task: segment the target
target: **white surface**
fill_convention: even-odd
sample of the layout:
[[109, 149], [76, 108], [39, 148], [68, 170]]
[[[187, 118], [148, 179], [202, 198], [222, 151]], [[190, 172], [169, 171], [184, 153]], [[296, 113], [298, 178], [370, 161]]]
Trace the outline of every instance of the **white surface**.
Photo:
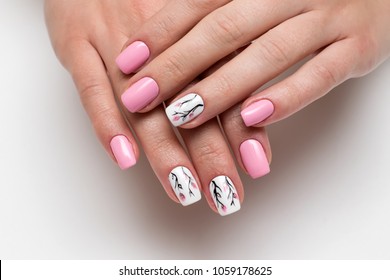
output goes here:
[[0, 11], [1, 57], [0, 79], [1, 83], [0, 118], [0, 258], [99, 259], [220, 258], [301, 259], [343, 259], [390, 258], [390, 134], [388, 122], [390, 118], [390, 99], [389, 88], [390, 61], [365, 78], [347, 82], [325, 98], [290, 119], [272, 127], [270, 133], [274, 156], [271, 175], [257, 181], [244, 177], [246, 188], [246, 200], [240, 213], [223, 218], [211, 212], [204, 201], [196, 206], [184, 208], [171, 202], [160, 187], [144, 157], [133, 170], [123, 173], [112, 163], [98, 143], [79, 101], [71, 80], [54, 57], [46, 34], [40, 1], [2, 1]]

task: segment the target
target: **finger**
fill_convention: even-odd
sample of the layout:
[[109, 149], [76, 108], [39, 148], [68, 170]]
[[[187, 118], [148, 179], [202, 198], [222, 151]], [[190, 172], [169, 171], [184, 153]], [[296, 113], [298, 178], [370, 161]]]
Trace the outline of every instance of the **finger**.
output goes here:
[[[319, 16], [317, 12], [309, 12], [286, 21], [263, 35], [239, 55], [222, 67], [212, 75], [208, 77], [181, 95], [165, 110], [173, 125], [185, 128], [193, 128], [216, 116], [248, 96], [270, 80], [281, 73], [294, 64], [323, 46], [334, 40], [337, 32], [333, 31], [332, 26], [328, 25], [326, 19]], [[319, 35], [318, 30], [325, 31]]]
[[[180, 202], [184, 206], [190, 205], [197, 202], [201, 199], [201, 187], [198, 175], [191, 161], [176, 136], [168, 120], [166, 119], [164, 109], [160, 107], [148, 113], [140, 115], [129, 114], [126, 110], [123, 110], [124, 115], [134, 131], [148, 159], [153, 170], [169, 197], [176, 202]], [[119, 97], [119, 93], [118, 88], [127, 81], [124, 76], [119, 72], [114, 62], [115, 49], [123, 44], [123, 38], [108, 35], [103, 38], [110, 38], [110, 46], [107, 48], [107, 40], [95, 42], [102, 56], [110, 76], [111, 82], [116, 90], [115, 91], [116, 96]]]
[[265, 128], [258, 128], [246, 127], [241, 118], [240, 111], [241, 103], [224, 112], [220, 117], [221, 123], [232, 150], [239, 164], [244, 171], [254, 179], [262, 177], [270, 172], [270, 167], [269, 167], [272, 157], [270, 145]]
[[[241, 0], [230, 2], [207, 16], [186, 35], [175, 44], [148, 64], [130, 80], [126, 90], [122, 96], [122, 102], [130, 112], [146, 112], [178, 92], [202, 72], [227, 55], [256, 38], [278, 23], [295, 15], [301, 11], [300, 5], [287, 4], [283, 1], [259, 1], [255, 3], [251, 0]], [[272, 13], [275, 9], [278, 13]]]
[[208, 122], [203, 125], [192, 130], [179, 130], [188, 149], [190, 155], [193, 160], [194, 165], [199, 174], [205, 197], [208, 203], [213, 210], [223, 216], [231, 214], [239, 210], [244, 197], [244, 190], [228, 146], [224, 138], [216, 119]]
[[135, 140], [116, 104], [110, 82], [107, 76], [105, 68], [99, 55], [95, 49], [86, 41], [78, 41], [68, 48], [70, 52], [66, 55], [65, 64], [72, 75], [74, 81], [85, 109], [88, 114], [97, 135], [104, 148], [109, 154], [118, 164], [121, 169], [126, 169], [136, 164], [139, 154], [139, 150]]
[[132, 115], [126, 113], [127, 117], [135, 132], [141, 144], [153, 170], [169, 197], [175, 201], [180, 203], [185, 206], [195, 203], [201, 199], [201, 185], [198, 174], [191, 161], [175, 134], [165, 116], [163, 108], [159, 107], [149, 113], [140, 115]]
[[355, 39], [346, 39], [337, 42], [329, 46], [299, 69], [296, 73], [284, 80], [274, 85], [260, 93], [250, 98], [244, 103], [241, 114], [244, 121], [247, 126], [264, 126], [280, 120], [287, 117], [296, 112], [327, 93], [332, 89], [352, 76], [359, 69], [356, 69], [356, 62], [362, 54], [357, 46]]
[[137, 33], [130, 37], [125, 45], [123, 50], [116, 60], [116, 64], [124, 74], [128, 74], [132, 73], [141, 67], [146, 61], [151, 60], [169, 47], [182, 37], [200, 20], [209, 13], [214, 10], [231, 1], [229, 0], [200, 0], [183, 0], [181, 1], [170, 1], [161, 11], [156, 14], [143, 25]]

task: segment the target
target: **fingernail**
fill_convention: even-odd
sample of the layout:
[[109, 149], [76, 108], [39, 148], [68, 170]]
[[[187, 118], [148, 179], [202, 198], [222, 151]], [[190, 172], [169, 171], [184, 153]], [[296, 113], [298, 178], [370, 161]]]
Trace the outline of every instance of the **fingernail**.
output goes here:
[[257, 140], [251, 139], [243, 142], [240, 146], [240, 150], [241, 158], [245, 168], [250, 176], [254, 179], [261, 177], [269, 173], [270, 171], [269, 163], [262, 146]]
[[136, 159], [132, 145], [129, 141], [126, 136], [122, 135], [118, 135], [118, 136], [113, 137], [110, 143], [111, 149], [116, 159], [119, 166], [122, 170], [128, 169], [136, 164]]
[[243, 110], [241, 113], [242, 118], [246, 126], [251, 126], [259, 123], [265, 120], [273, 114], [274, 110], [274, 106], [272, 102], [268, 100], [264, 99], [253, 103]]
[[209, 187], [211, 195], [213, 199], [215, 205], [218, 211], [221, 216], [225, 216], [233, 213], [241, 209], [240, 203], [238, 195], [235, 187], [230, 178], [226, 176], [218, 176], [212, 180]]
[[170, 105], [166, 109], [166, 113], [169, 119], [174, 126], [179, 126], [188, 122], [192, 120], [202, 113], [204, 109], [204, 104], [203, 100], [199, 94], [191, 93], [177, 100]]
[[177, 197], [183, 206], [186, 206], [195, 203], [201, 199], [201, 193], [198, 185], [195, 179], [190, 170], [182, 166], [178, 166], [171, 171], [169, 175], [169, 180], [172, 187]]
[[150, 55], [150, 51], [148, 47], [145, 43], [140, 41], [136, 41], [130, 45], [117, 57], [116, 62], [117, 65], [122, 72], [126, 74], [130, 74], [142, 66], [148, 59]]
[[137, 112], [145, 107], [154, 100], [157, 96], [159, 92], [159, 88], [156, 82], [151, 78], [145, 77], [140, 80], [134, 84], [124, 92], [121, 98], [124, 105], [129, 111], [133, 113]]

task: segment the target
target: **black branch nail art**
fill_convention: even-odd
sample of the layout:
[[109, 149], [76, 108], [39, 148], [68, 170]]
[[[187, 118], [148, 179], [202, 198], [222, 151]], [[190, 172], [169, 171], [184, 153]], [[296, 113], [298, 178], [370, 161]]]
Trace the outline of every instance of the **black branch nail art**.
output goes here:
[[174, 173], [172, 171], [171, 176], [173, 181], [174, 179], [175, 184], [174, 185], [174, 189], [183, 190], [183, 188], [181, 184], [179, 182], [178, 176]]
[[221, 209], [223, 213], [229, 212], [228, 208], [235, 208], [239, 209], [239, 201], [237, 201], [238, 197], [236, 190], [233, 184], [227, 176], [220, 176], [211, 181], [211, 189], [210, 191], [213, 197], [217, 209]]
[[192, 119], [203, 111], [204, 106], [202, 98], [197, 94], [190, 94], [178, 100], [171, 105], [167, 109], [171, 120], [176, 123], [179, 122], [183, 123], [187, 122]]
[[225, 176], [225, 180], [227, 185], [228, 185], [229, 189], [229, 193], [227, 198], [230, 199], [231, 203], [230, 204], [231, 206], [235, 206], [235, 200], [237, 197], [237, 192], [236, 194], [235, 189], [232, 184], [228, 178], [228, 177]]
[[[175, 191], [179, 196], [180, 201], [181, 200], [185, 200], [192, 197], [196, 197], [195, 192], [200, 192], [196, 189], [198, 189], [197, 185], [193, 177], [189, 175], [186, 171], [184, 167], [179, 168], [184, 176], [184, 179], [180, 179], [182, 180], [180, 183], [179, 175], [174, 172], [170, 172], [171, 179], [173, 182], [172, 186]], [[185, 184], [187, 188], [183, 187], [183, 184]], [[188, 195], [188, 197], [185, 196]]]
[[217, 208], [225, 209], [227, 207], [221, 202], [222, 194], [221, 196], [222, 190], [214, 180], [213, 180], [211, 184], [212, 184], [213, 188], [213, 192], [212, 190], [213, 195], [216, 205]]
[[188, 181], [188, 188], [190, 197], [193, 196], [195, 196], [193, 191], [192, 188], [194, 185], [195, 184], [191, 181], [193, 180], [191, 176], [188, 175], [185, 171], [183, 167], [181, 168], [183, 173]]

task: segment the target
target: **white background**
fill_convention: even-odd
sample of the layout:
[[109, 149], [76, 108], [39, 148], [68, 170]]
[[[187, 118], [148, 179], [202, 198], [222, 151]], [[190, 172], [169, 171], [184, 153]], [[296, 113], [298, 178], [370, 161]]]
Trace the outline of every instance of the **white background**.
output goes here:
[[193, 259], [236, 258], [255, 259], [390, 259], [390, 174], [389, 87], [390, 61], [363, 79], [350, 81], [339, 87], [326, 97], [289, 119], [271, 127], [269, 131], [274, 154], [271, 175], [254, 182], [243, 174], [246, 191], [246, 200], [241, 211], [229, 217], [219, 217], [209, 209], [204, 201], [195, 206], [184, 208], [170, 201], [154, 176], [144, 156], [134, 169], [122, 173], [108, 157], [96, 139], [79, 101], [71, 79], [58, 63], [51, 49], [44, 25], [41, 1], [20, 0], [14, 1], [0, 0], [0, 88], [0, 258], [17, 259]]

